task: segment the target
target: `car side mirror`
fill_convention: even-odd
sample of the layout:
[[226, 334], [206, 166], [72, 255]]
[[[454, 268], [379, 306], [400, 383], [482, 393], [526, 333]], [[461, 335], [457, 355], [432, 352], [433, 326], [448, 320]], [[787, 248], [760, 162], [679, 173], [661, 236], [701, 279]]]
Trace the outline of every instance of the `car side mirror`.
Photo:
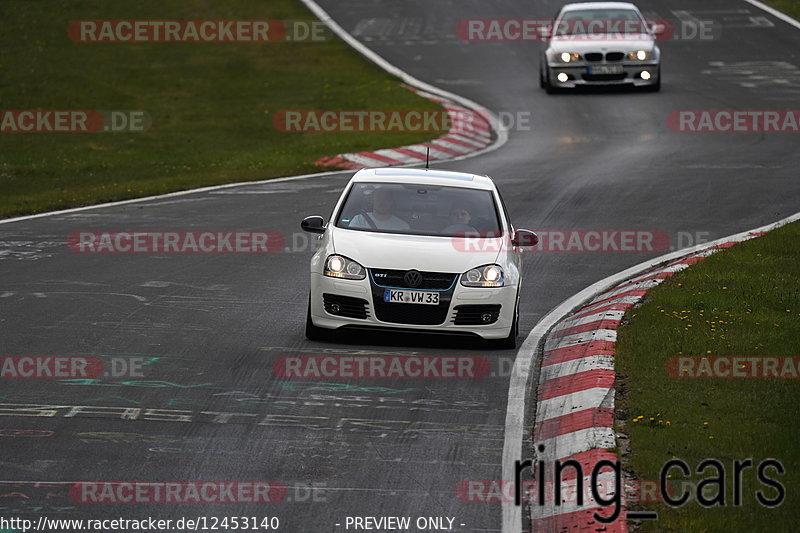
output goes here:
[[511, 242], [514, 247], [533, 247], [537, 245], [539, 241], [538, 236], [533, 232], [529, 230], [521, 229], [515, 231]]
[[539, 35], [542, 40], [549, 40], [552, 35], [552, 28], [549, 24], [544, 26], [540, 26], [538, 31]]
[[313, 216], [309, 216], [303, 219], [301, 223], [301, 229], [307, 232], [321, 234], [325, 232], [326, 226], [324, 218], [321, 216], [315, 215]]
[[650, 30], [653, 35], [662, 35], [666, 31], [666, 27], [664, 24], [656, 23], [652, 23], [651, 26]]

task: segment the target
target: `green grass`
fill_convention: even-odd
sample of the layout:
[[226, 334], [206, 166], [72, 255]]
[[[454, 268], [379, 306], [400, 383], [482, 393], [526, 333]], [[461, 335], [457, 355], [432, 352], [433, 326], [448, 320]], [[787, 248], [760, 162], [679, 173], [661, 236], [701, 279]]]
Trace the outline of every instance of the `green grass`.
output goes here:
[[313, 161], [339, 153], [404, 145], [437, 137], [436, 133], [281, 133], [271, 125], [275, 112], [290, 109], [440, 109], [436, 104], [419, 97], [335, 38], [322, 42], [236, 43], [76, 43], [67, 38], [68, 21], [87, 19], [255, 19], [310, 20], [314, 17], [296, 0], [229, 0], [225, 2], [154, 0], [91, 2], [87, 0], [32, 2], [28, 0], [0, 1], [0, 72], [0, 108], [27, 109], [145, 110], [152, 118], [152, 128], [140, 133], [0, 133], [0, 217], [30, 213], [210, 185], [317, 171]]
[[[619, 429], [630, 436], [630, 464], [639, 480], [656, 480], [664, 462], [676, 456], [695, 468], [706, 458], [717, 458], [728, 468], [727, 506], [704, 509], [695, 501], [676, 509], [647, 502], [640, 507], [659, 511], [659, 520], [645, 523], [644, 531], [669, 531], [674, 532], [795, 531], [800, 520], [800, 433], [796, 411], [800, 403], [800, 379], [697, 379], [669, 377], [666, 368], [668, 359], [675, 356], [800, 356], [800, 224], [793, 224], [715, 254], [669, 279], [648, 293], [645, 304], [626, 313], [627, 324], [620, 328], [617, 347]], [[753, 469], [744, 471], [743, 506], [732, 506], [732, 461], [752, 458], [756, 465], [765, 458], [780, 459], [786, 470], [784, 477], [771, 472], [785, 486], [787, 497], [782, 506], [772, 511], [758, 505], [754, 494], [761, 489], [771, 498], [776, 494], [757, 480]], [[710, 470], [691, 478], [696, 482], [714, 475]]]
[[793, 17], [793, 18], [800, 19], [800, 0], [764, 0], [765, 3]]

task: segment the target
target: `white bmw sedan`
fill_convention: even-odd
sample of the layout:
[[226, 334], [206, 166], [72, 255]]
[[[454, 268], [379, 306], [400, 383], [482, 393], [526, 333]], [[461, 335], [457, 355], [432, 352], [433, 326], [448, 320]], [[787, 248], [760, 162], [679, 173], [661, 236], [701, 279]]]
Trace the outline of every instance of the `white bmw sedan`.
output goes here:
[[585, 2], [566, 4], [559, 12], [552, 26], [543, 32], [549, 40], [540, 60], [540, 84], [549, 94], [558, 90], [586, 86], [619, 85], [624, 84], [656, 91], [661, 87], [661, 52], [655, 41], [656, 35], [663, 33], [666, 28], [660, 24], [648, 24], [635, 4], [624, 2]]
[[328, 222], [320, 216], [308, 216], [301, 224], [302, 230], [320, 234], [320, 247], [311, 259], [310, 294], [305, 335], [312, 340], [324, 339], [332, 330], [360, 328], [420, 331], [478, 336], [506, 348], [515, 348], [518, 331], [522, 246], [536, 246], [538, 239], [533, 232], [513, 228], [498, 190], [490, 178], [471, 174], [422, 169], [384, 169], [363, 169], [354, 175], [340, 197]]

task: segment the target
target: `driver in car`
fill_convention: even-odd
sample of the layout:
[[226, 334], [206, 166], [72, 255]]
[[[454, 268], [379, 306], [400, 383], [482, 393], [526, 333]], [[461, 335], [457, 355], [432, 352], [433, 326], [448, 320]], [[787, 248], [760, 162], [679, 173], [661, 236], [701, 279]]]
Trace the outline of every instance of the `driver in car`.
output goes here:
[[407, 230], [411, 228], [408, 223], [393, 214], [394, 203], [392, 192], [387, 189], [376, 189], [372, 195], [373, 208], [371, 212], [356, 215], [351, 221], [348, 226], [349, 228], [364, 229], [393, 230]]

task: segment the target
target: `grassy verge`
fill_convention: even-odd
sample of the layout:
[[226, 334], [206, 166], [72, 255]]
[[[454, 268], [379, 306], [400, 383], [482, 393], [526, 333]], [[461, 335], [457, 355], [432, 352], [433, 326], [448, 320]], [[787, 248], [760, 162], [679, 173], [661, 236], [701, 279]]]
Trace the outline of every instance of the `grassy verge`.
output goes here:
[[313, 20], [312, 15], [296, 0], [232, 0], [224, 2], [184, 2], [173, 0], [147, 0], [119, 2], [3, 0], [0, 4], [0, 71], [0, 107], [9, 110], [145, 110], [152, 118], [152, 127], [143, 133], [0, 133], [0, 217], [96, 203], [215, 184], [258, 179], [319, 170], [313, 162], [326, 155], [420, 142], [439, 136], [434, 133], [281, 133], [272, 124], [278, 110], [317, 109], [395, 109], [436, 110], [440, 107], [402, 87], [399, 81], [372, 65], [339, 40], [331, 38], [324, 42], [230, 43], [83, 43], [70, 41], [67, 32], [69, 21], [89, 19], [112, 20], [138, 19], [153, 20]]
[[796, 19], [800, 19], [800, 0], [764, 0], [765, 3], [791, 16]]
[[[709, 378], [669, 377], [667, 370], [668, 359], [678, 356], [714, 357], [723, 356], [800, 356], [800, 224], [792, 224], [714, 255], [676, 275], [648, 293], [646, 303], [625, 315], [628, 323], [620, 329], [617, 347], [618, 386], [618, 425], [630, 438], [629, 463], [640, 480], [656, 480], [664, 463], [675, 457], [684, 460], [693, 471], [706, 458], [717, 458], [726, 468], [726, 505], [704, 509], [694, 498], [678, 509], [647, 502], [640, 507], [659, 511], [659, 520], [645, 523], [643, 531], [702, 532], [761, 531], [794, 531], [800, 517], [800, 436], [796, 410], [800, 402], [800, 379], [752, 378]], [[762, 491], [767, 498], [776, 498], [776, 491], [758, 481], [755, 467], [743, 472], [742, 506], [733, 506], [733, 461], [752, 458], [755, 465], [767, 458], [779, 459], [787, 472], [782, 476], [769, 469], [766, 476], [779, 480], [786, 490], [786, 499], [780, 507], [770, 510], [757, 503], [756, 492]], [[696, 482], [719, 475], [713, 468], [687, 478]], [[711, 486], [703, 494], [711, 498], [719, 491]], [[676, 470], [671, 473], [673, 482], [683, 478]]]

